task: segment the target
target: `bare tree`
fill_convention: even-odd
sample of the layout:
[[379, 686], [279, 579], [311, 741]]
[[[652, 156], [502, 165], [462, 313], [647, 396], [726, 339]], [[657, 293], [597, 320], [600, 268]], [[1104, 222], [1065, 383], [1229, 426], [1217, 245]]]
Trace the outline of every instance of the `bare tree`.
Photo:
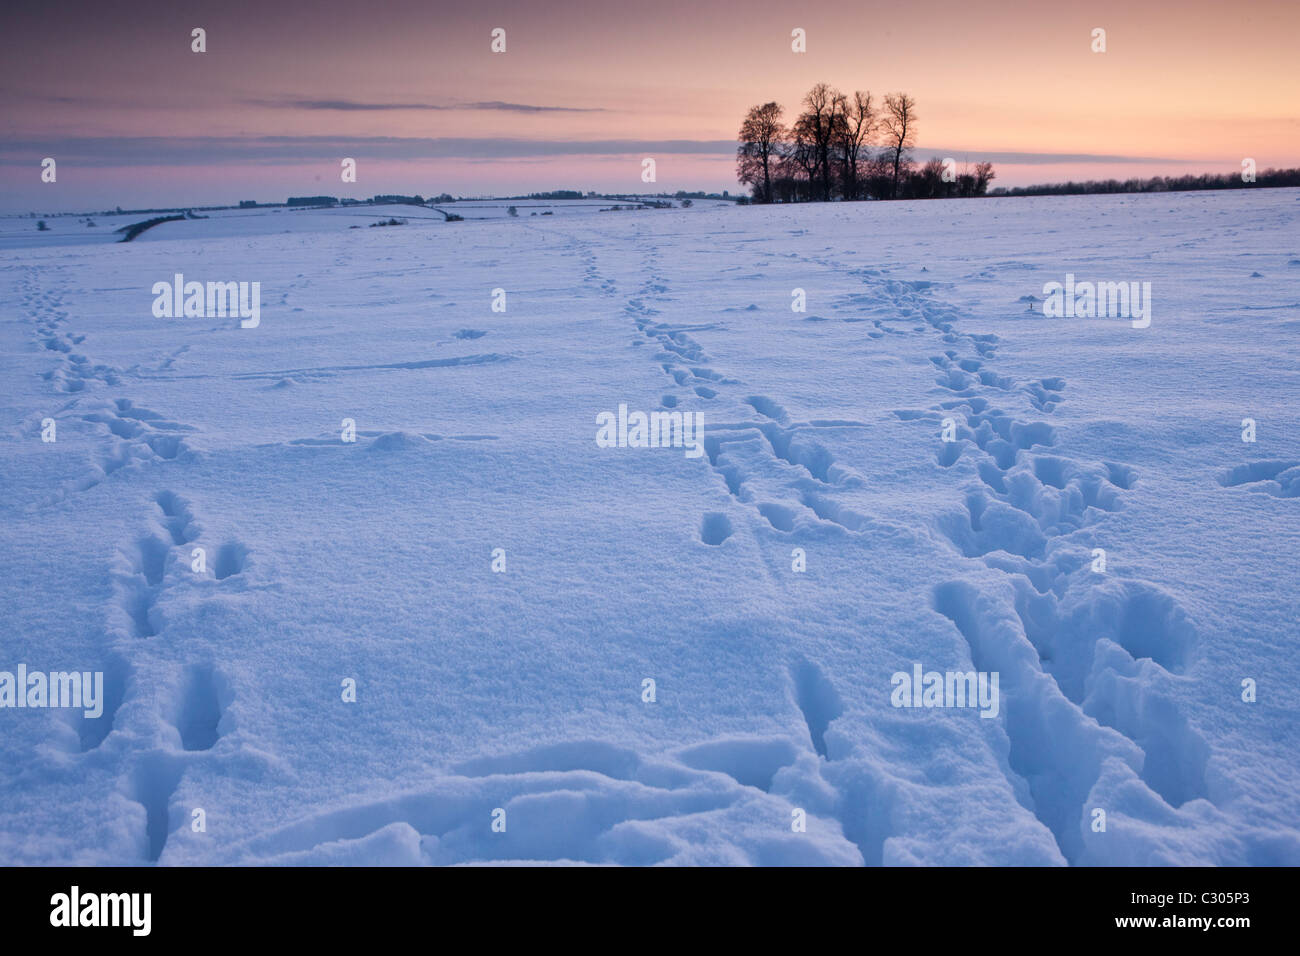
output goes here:
[[914, 194], [919, 198], [938, 198], [945, 197], [948, 193], [948, 183], [944, 181], [945, 164], [941, 158], [934, 157], [925, 164], [914, 178], [915, 182]]
[[795, 200], [813, 201], [815, 194], [819, 168], [817, 148], [811, 126], [802, 116], [789, 132], [789, 138], [783, 145], [780, 166], [781, 178], [792, 186]]
[[844, 121], [843, 111], [845, 103], [844, 96], [825, 83], [817, 83], [803, 99], [804, 110], [796, 123], [795, 130], [813, 147], [815, 166], [811, 179], [819, 183], [822, 201], [831, 201], [831, 151], [837, 135], [837, 131]]
[[841, 175], [844, 198], [848, 200], [860, 199], [860, 163], [865, 157], [863, 150], [869, 143], [878, 123], [870, 91], [856, 91], [851, 98], [842, 98], [841, 112], [843, 117], [836, 130], [837, 150], [842, 167]]
[[800, 112], [789, 129], [782, 124], [783, 107], [773, 101], [749, 109], [738, 134], [737, 173], [739, 181], [752, 187], [754, 201], [763, 203], [872, 198], [938, 198], [985, 195], [994, 176], [992, 163], [978, 163], [973, 170], [965, 165], [959, 176], [951, 176], [945, 161], [936, 158], [918, 169], [910, 155], [916, 144], [918, 121], [915, 99], [902, 92], [887, 94], [879, 105], [869, 91], [856, 91], [849, 97], [825, 83], [817, 83], [803, 98]]
[[787, 133], [780, 119], [783, 111], [781, 106], [773, 101], [765, 104], [751, 108], [741, 126], [738, 136], [740, 141], [737, 150], [737, 177], [739, 182], [756, 187], [758, 202], [769, 203], [773, 201], [772, 178], [776, 163], [780, 156], [781, 144]]
[[915, 128], [918, 118], [915, 111], [915, 100], [905, 93], [887, 94], [885, 101], [885, 111], [882, 121], [882, 128], [885, 134], [887, 149], [892, 158], [892, 197], [897, 198], [900, 170], [906, 151], [914, 147], [916, 134]]
[[882, 152], [873, 156], [869, 151], [863, 163], [860, 178], [860, 186], [864, 194], [877, 198], [883, 198], [889, 195], [892, 182], [892, 166], [887, 156]]

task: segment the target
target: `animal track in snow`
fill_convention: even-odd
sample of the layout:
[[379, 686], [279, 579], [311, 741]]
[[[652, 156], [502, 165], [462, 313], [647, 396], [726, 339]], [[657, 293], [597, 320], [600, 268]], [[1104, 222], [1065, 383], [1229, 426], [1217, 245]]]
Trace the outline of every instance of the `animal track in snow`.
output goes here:
[[704, 515], [701, 526], [701, 540], [706, 544], [715, 546], [720, 545], [733, 534], [733, 529], [729, 518], [721, 512], [709, 512]]
[[221, 696], [226, 683], [209, 663], [188, 668], [181, 687], [181, 696], [174, 717], [174, 724], [181, 738], [183, 749], [187, 751], [202, 751], [211, 749], [220, 737], [219, 726], [223, 712]]
[[[1045, 422], [1024, 422], [991, 405], [983, 392], [993, 389], [1005, 396], [1013, 382], [986, 367], [997, 338], [962, 335], [935, 310], [921, 307], [949, 345], [969, 344], [978, 357], [964, 359], [956, 346], [930, 358], [942, 387], [955, 395], [928, 411], [899, 410], [896, 417], [937, 427], [943, 417], [957, 419], [956, 439], [938, 452], [938, 463], [950, 469], [972, 452], [969, 468], [982, 485], [965, 488], [963, 512], [938, 516], [937, 524], [963, 555], [1008, 574], [1016, 597], [1013, 609], [962, 581], [939, 586], [934, 593], [934, 608], [951, 620], [968, 645], [976, 668], [1002, 673], [1004, 702], [1001, 721], [1011, 742], [1010, 769], [1029, 785], [1034, 812], [1051, 831], [1067, 860], [1078, 863], [1083, 853], [1081, 827], [1084, 804], [1108, 757], [1116, 757], [1172, 808], [1205, 795], [1208, 748], [1165, 689], [1188, 665], [1197, 637], [1189, 619], [1172, 595], [1149, 583], [1094, 573], [1069, 536], [1122, 508], [1122, 493], [1135, 487], [1136, 471], [1117, 462], [1080, 463], [1058, 452], [1056, 428]], [[1023, 388], [1034, 410], [1049, 413], [1060, 403], [1065, 380], [1048, 376]], [[1223, 475], [1220, 484], [1271, 479], [1297, 463], [1281, 463], [1254, 471], [1247, 467]]]
[[744, 401], [756, 410], [759, 414], [769, 419], [783, 424], [788, 423], [789, 417], [785, 409], [771, 399], [764, 396], [749, 396]]
[[811, 742], [817, 754], [824, 758], [829, 757], [825, 738], [826, 732], [832, 722], [843, 714], [843, 706], [839, 696], [826, 676], [816, 664], [805, 660], [792, 669], [791, 675], [797, 704], [804, 717]]
[[161, 753], [150, 753], [138, 756], [126, 785], [127, 795], [142, 806], [145, 814], [144, 860], [156, 863], [160, 858], [171, 831], [170, 804], [183, 772], [183, 764], [175, 757]]
[[1218, 483], [1224, 487], [1252, 486], [1252, 490], [1262, 491], [1279, 498], [1300, 498], [1300, 460], [1275, 460], [1256, 461], [1231, 468], [1218, 477]]
[[102, 710], [99, 717], [86, 717], [84, 709], [74, 708], [56, 712], [75, 737], [76, 749], [83, 754], [97, 749], [114, 729], [117, 712], [125, 697], [129, 673], [125, 664], [115, 655], [111, 655], [101, 667], [103, 675], [103, 691]]
[[[150, 697], [152, 716], [176, 743], [170, 746], [136, 730], [126, 741], [127, 752], [113, 757], [122, 762], [118, 785], [123, 793], [142, 807], [141, 858], [154, 864], [161, 860], [174, 824], [171, 803], [186, 769], [194, 760], [229, 759], [224, 755], [207, 755], [230, 728], [227, 709], [234, 695], [228, 679], [211, 660], [180, 667], [173, 681], [160, 680], [157, 645], [138, 640], [173, 633], [167, 647], [185, 649], [181, 641], [194, 639], [194, 632], [184, 628], [171, 630], [171, 623], [158, 615], [159, 598], [171, 587], [196, 588], [199, 595], [212, 584], [192, 583], [186, 573], [173, 580], [174, 569], [189, 566], [175, 562], [177, 551], [202, 539], [203, 527], [190, 500], [173, 490], [154, 493], [149, 522], [158, 533], [145, 533], [118, 551], [111, 572], [114, 598], [107, 612], [115, 650], [105, 674], [105, 717], [98, 721], [85, 720], [74, 724], [83, 751], [96, 748], [111, 733], [118, 709], [132, 696], [141, 694], [139, 671], [150, 675], [143, 690]], [[211, 575], [218, 581], [243, 572], [249, 549], [230, 540], [211, 556]], [[133, 719], [141, 719], [138, 708]]]
[[126, 622], [126, 632], [136, 638], [156, 637], [157, 627], [152, 611], [163, 585], [170, 545], [155, 535], [147, 535], [138, 539], [134, 545], [119, 553], [117, 565], [113, 572], [115, 601], [119, 619]]
[[[346, 860], [357, 850], [394, 864], [421, 865], [542, 860], [645, 865], [726, 859], [739, 863], [847, 865], [861, 864], [861, 853], [844, 838], [833, 818], [808, 825], [816, 839], [781, 828], [757, 828], [738, 845], [713, 845], [711, 821], [727, 818], [789, 820], [792, 804], [771, 791], [775, 777], [796, 761], [800, 752], [788, 738], [735, 737], [704, 741], [660, 758], [645, 758], [624, 747], [598, 741], [571, 741], [510, 755], [476, 758], [418, 788], [339, 809], [323, 811], [248, 839], [246, 848], [266, 862], [317, 864]], [[509, 824], [503, 833], [490, 833], [488, 810], [500, 806]]]
[[98, 410], [87, 411], [80, 416], [83, 421], [103, 428], [111, 443], [94, 452], [94, 467], [90, 475], [66, 485], [65, 492], [82, 492], [94, 487], [121, 469], [139, 463], [176, 460], [192, 450], [180, 434], [195, 431], [191, 426], [168, 420], [160, 414], [137, 406], [129, 399], [118, 399], [111, 402], [98, 403]]
[[178, 546], [190, 543], [198, 537], [200, 531], [187, 502], [174, 492], [164, 491], [156, 494], [155, 499], [164, 517], [163, 524], [171, 536], [173, 544]]
[[248, 555], [248, 550], [243, 544], [236, 542], [231, 542], [221, 545], [216, 554], [212, 569], [217, 580], [223, 580], [243, 571]]

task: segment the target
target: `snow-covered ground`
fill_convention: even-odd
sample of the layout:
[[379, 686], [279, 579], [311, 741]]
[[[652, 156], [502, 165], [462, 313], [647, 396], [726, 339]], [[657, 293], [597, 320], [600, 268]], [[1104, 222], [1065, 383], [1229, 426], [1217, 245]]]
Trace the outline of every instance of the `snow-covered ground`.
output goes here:
[[[16, 863], [444, 863], [510, 861], [749, 864], [1300, 864], [1300, 748], [1295, 647], [1300, 591], [1300, 191], [1237, 192], [749, 208], [699, 202], [691, 209], [503, 215], [451, 224], [415, 209], [256, 210], [161, 225], [128, 245], [109, 242], [117, 219], [0, 222], [0, 491], [0, 671], [103, 671], [107, 706], [97, 721], [74, 709], [0, 708], [0, 860]], [[153, 287], [179, 273], [196, 281], [260, 282], [260, 325], [228, 317], [155, 318]], [[1151, 323], [1043, 316], [1045, 282], [1151, 282]], [[620, 408], [702, 414], [704, 450], [598, 446], [597, 416]], [[969, 707], [896, 707], [894, 674], [923, 671], [997, 673], [997, 716]], [[355, 229], [395, 213], [406, 226]]]

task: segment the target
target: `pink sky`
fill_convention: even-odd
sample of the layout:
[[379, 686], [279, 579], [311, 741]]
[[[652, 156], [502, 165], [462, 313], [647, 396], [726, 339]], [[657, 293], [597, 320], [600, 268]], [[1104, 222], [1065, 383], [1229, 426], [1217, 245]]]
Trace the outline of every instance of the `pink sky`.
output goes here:
[[[998, 185], [1240, 169], [1244, 156], [1264, 167], [1300, 166], [1300, 71], [1294, 67], [1300, 3], [1004, 3], [713, 2], [595, 3], [474, 3], [450, 9], [428, 2], [301, 4], [141, 0], [128, 6], [53, 0], [7, 12], [0, 57], [6, 106], [0, 158], [0, 208], [49, 210], [282, 200], [288, 194], [434, 193], [502, 195], [555, 188], [619, 191], [738, 190], [731, 144], [747, 107], [775, 99], [793, 113], [807, 87], [824, 80], [844, 90], [906, 91], [917, 99], [920, 119], [917, 155], [995, 161]], [[339, 182], [339, 159], [356, 157], [360, 175], [355, 186]], [[40, 160], [49, 155], [59, 161], [57, 184], [40, 183]], [[649, 187], [639, 179], [643, 155], [657, 158], [658, 182]], [[790, 32], [798, 26], [807, 32], [807, 53], [791, 53]], [[190, 52], [190, 30], [206, 28], [208, 52]], [[493, 27], [506, 29], [506, 53], [489, 50]], [[1094, 27], [1107, 30], [1107, 53], [1089, 49]]]

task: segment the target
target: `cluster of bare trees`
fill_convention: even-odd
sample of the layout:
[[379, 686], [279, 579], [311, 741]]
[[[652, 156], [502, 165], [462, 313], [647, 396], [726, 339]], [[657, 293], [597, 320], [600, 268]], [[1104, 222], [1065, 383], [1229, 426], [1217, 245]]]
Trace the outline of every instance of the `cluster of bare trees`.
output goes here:
[[816, 84], [803, 99], [803, 110], [789, 128], [782, 123], [783, 108], [773, 101], [750, 109], [739, 131], [737, 180], [751, 187], [755, 203], [903, 198], [929, 198], [984, 195], [994, 175], [991, 163], [978, 163], [974, 169], [959, 172], [936, 158], [917, 170], [910, 155], [916, 140], [917, 117], [915, 100], [903, 92], [885, 95], [883, 104], [877, 103], [870, 92], [857, 91], [848, 96], [824, 83]]

